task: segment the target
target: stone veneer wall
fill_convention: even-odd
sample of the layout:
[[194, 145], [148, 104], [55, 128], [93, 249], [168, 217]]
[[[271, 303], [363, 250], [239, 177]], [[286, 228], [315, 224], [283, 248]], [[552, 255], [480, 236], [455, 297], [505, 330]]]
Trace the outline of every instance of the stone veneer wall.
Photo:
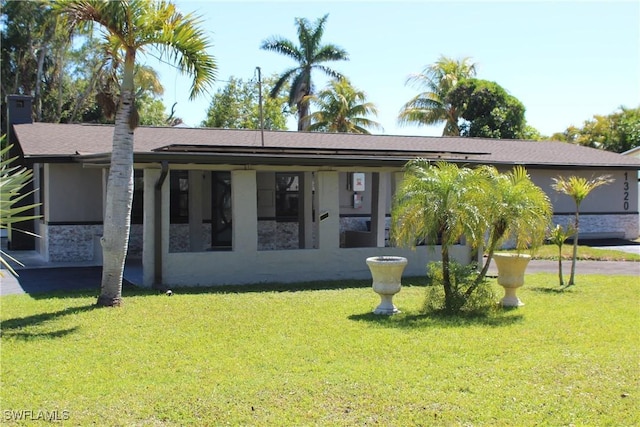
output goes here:
[[[586, 215], [580, 214], [580, 238], [588, 238], [590, 234], [595, 237], [619, 237], [627, 239], [635, 239], [639, 236], [640, 230], [639, 218], [638, 214]], [[559, 224], [564, 227], [573, 223], [574, 217], [573, 213], [564, 215], [554, 215], [553, 220], [553, 224]]]
[[[101, 264], [101, 250], [99, 240], [103, 232], [103, 228], [102, 224], [92, 224], [90, 225], [51, 225], [41, 226], [41, 238], [47, 239], [48, 256], [49, 262], [78, 262], [95, 261]], [[142, 224], [132, 224], [131, 229], [127, 257], [140, 258], [142, 255]]]
[[258, 220], [258, 250], [274, 250], [295, 249], [299, 249], [299, 226], [298, 222], [280, 222], [273, 220]]
[[[170, 227], [169, 252], [175, 253], [176, 252], [191, 252], [189, 236], [189, 224], [171, 224]], [[205, 251], [211, 247], [212, 229], [212, 225], [209, 223], [202, 223], [203, 246], [202, 251]]]
[[99, 239], [102, 234], [103, 227], [100, 223], [95, 225], [49, 225], [45, 226], [46, 230], [43, 234], [47, 240], [48, 254], [48, 258], [50, 262], [70, 262], [93, 261], [96, 250], [96, 245], [99, 245]]

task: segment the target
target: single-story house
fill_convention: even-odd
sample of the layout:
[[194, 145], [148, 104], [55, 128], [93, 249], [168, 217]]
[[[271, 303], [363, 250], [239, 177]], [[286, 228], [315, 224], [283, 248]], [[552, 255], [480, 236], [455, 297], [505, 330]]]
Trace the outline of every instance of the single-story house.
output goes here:
[[[391, 201], [407, 160], [417, 157], [469, 165], [490, 164], [506, 171], [517, 164], [525, 166], [536, 184], [547, 192], [554, 206], [554, 222], [564, 224], [572, 220], [575, 209], [573, 199], [552, 190], [552, 178], [561, 175], [593, 176], [610, 173], [616, 182], [593, 191], [580, 207], [582, 236], [636, 238], [639, 229], [637, 172], [640, 168], [640, 159], [566, 143], [450, 137], [368, 135], [197, 128], [140, 127], [135, 132], [134, 153], [135, 187], [129, 256], [142, 259], [144, 285], [203, 285], [370, 277], [365, 258], [377, 255], [401, 255], [410, 259], [405, 275], [424, 275], [428, 260], [438, 260], [439, 250], [423, 246], [413, 250], [389, 246], [388, 232]], [[106, 125], [31, 123], [31, 98], [11, 95], [9, 102], [10, 136], [24, 162], [34, 170], [35, 201], [41, 203], [33, 229], [41, 238], [12, 242], [14, 249], [32, 247], [49, 261], [102, 261], [100, 244], [106, 184], [114, 126]], [[471, 262], [472, 250], [462, 242], [451, 249], [454, 258], [463, 263]]]

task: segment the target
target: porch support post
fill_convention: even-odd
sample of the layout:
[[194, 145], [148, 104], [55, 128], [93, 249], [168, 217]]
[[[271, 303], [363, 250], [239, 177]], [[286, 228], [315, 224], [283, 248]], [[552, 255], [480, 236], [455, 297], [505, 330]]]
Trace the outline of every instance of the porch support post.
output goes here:
[[189, 185], [188, 192], [189, 214], [189, 233], [190, 251], [194, 252], [203, 251], [203, 231], [202, 227], [203, 215], [203, 210], [202, 206], [203, 198], [203, 171], [193, 170], [188, 172], [188, 177]]
[[303, 222], [302, 230], [303, 234], [303, 238], [301, 248], [313, 248], [313, 176], [313, 172], [304, 172], [303, 175], [302, 186], [301, 186], [303, 197], [303, 206], [301, 218]]
[[372, 173], [372, 195], [371, 208], [372, 212], [371, 223], [372, 244], [376, 247], [385, 247], [386, 222], [387, 200], [387, 194], [389, 186], [390, 176], [390, 172], [379, 172], [377, 173]]
[[[143, 265], [143, 285], [150, 288], [154, 285], [161, 285], [161, 283], [153, 283], [161, 279], [162, 273], [162, 257], [164, 257], [164, 248], [169, 247], [165, 244], [168, 240], [169, 214], [169, 199], [168, 195], [169, 189], [168, 180], [162, 180], [162, 171], [159, 169], [144, 169], [143, 176], [144, 185], [143, 214], [143, 249], [142, 253]], [[162, 188], [157, 191], [156, 185], [161, 182]], [[159, 195], [159, 199], [155, 198]]]
[[318, 223], [318, 233], [319, 249], [324, 250], [331, 250], [339, 247], [339, 226], [340, 222], [339, 215], [339, 185], [338, 172], [334, 171], [321, 171], [317, 173], [317, 182], [318, 202], [316, 216]]
[[233, 252], [253, 253], [257, 252], [258, 231], [257, 210], [257, 191], [256, 170], [237, 170], [231, 171], [232, 213], [232, 242]]

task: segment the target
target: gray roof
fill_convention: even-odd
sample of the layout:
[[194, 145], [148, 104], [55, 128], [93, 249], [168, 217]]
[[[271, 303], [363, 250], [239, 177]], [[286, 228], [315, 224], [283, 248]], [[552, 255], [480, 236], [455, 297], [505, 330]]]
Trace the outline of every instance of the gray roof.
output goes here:
[[[414, 157], [422, 157], [467, 163], [500, 164], [520, 164], [531, 167], [610, 168], [640, 169], [640, 159], [615, 153], [558, 141], [534, 141], [453, 137], [403, 136], [281, 131], [264, 131], [264, 145], [260, 131], [173, 127], [140, 127], [135, 130], [134, 149], [136, 161], [158, 161], [164, 159], [188, 161], [200, 160], [204, 163], [307, 164], [399, 165]], [[102, 158], [107, 159], [111, 149], [114, 125], [32, 123], [13, 125], [25, 158], [32, 160], [62, 158], [80, 161]]]

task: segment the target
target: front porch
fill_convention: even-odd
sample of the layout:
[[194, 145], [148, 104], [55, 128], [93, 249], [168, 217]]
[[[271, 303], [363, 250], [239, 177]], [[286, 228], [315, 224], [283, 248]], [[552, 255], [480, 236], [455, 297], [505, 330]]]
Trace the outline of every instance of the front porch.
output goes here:
[[[345, 177], [352, 172], [345, 170], [301, 170], [297, 168], [279, 168], [228, 169], [229, 196], [227, 201], [209, 196], [213, 185], [207, 179], [225, 168], [200, 165], [189, 166], [187, 191], [188, 223], [181, 225], [183, 245], [176, 245], [175, 224], [171, 224], [173, 204], [177, 199], [172, 194], [167, 174], [184, 169], [186, 165], [174, 165], [168, 172], [156, 166], [144, 168], [144, 209], [142, 258], [144, 286], [204, 286], [269, 282], [294, 282], [318, 280], [360, 279], [371, 277], [364, 259], [371, 256], [384, 255], [405, 256], [409, 261], [404, 275], [413, 276], [425, 275], [427, 263], [440, 259], [439, 247], [420, 246], [414, 250], [389, 247], [388, 228], [392, 189], [402, 174], [396, 170], [369, 170], [370, 186], [360, 195], [367, 203], [355, 207], [344, 202], [352, 200], [354, 191], [346, 186]], [[265, 224], [278, 222], [277, 210], [269, 210], [274, 204], [276, 188], [265, 184], [271, 172], [300, 177], [294, 199], [297, 207], [286, 238], [289, 249], [280, 249], [277, 240], [284, 237], [265, 232]], [[345, 244], [345, 219], [356, 210], [357, 222], [363, 218], [371, 222], [368, 231], [358, 231], [364, 238], [355, 248]], [[471, 250], [465, 244], [452, 247], [452, 257], [463, 264], [471, 261]], [[225, 237], [214, 234], [220, 222], [216, 215], [224, 208], [227, 227], [223, 230]], [[263, 244], [268, 236], [270, 245]], [[223, 244], [215, 245], [217, 239]]]

